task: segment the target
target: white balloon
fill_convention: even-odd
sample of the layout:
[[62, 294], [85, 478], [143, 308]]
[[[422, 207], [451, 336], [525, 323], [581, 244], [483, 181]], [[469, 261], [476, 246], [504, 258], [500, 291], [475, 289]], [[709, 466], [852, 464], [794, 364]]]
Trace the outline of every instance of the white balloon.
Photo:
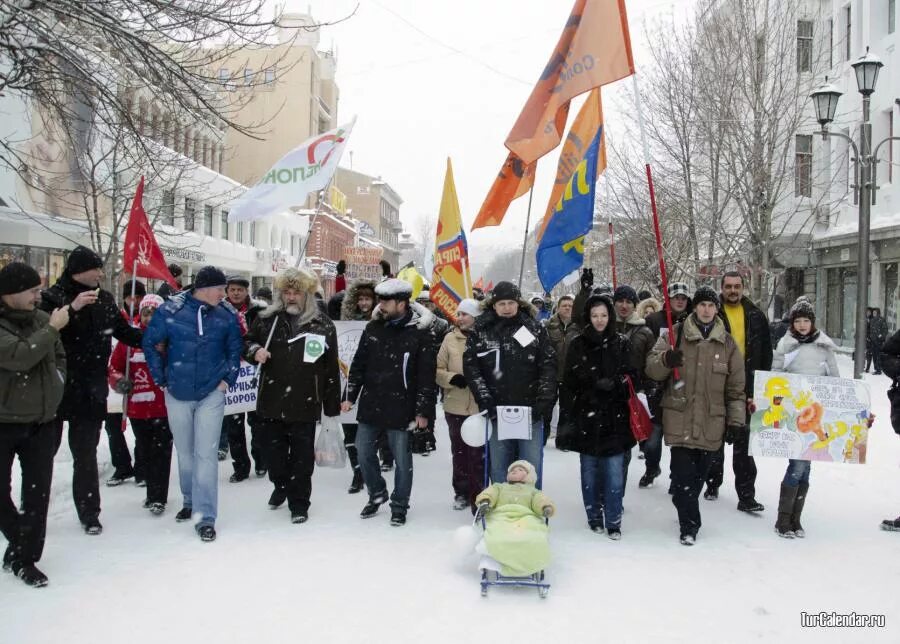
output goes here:
[[485, 444], [485, 423], [487, 420], [486, 416], [481, 414], [468, 417], [463, 423], [461, 429], [461, 437], [466, 444], [472, 447], [483, 447]]

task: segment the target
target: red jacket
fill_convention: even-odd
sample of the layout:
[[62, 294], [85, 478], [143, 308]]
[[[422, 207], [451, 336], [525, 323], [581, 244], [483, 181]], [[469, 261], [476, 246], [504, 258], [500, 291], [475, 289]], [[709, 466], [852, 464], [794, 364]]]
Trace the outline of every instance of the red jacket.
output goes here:
[[[158, 418], [167, 416], [164, 393], [153, 381], [142, 349], [131, 349], [129, 379], [135, 384], [128, 401], [127, 417], [131, 418], [142, 419]], [[124, 377], [126, 358], [127, 345], [119, 341], [113, 350], [108, 368], [108, 380], [111, 387]]]
[[335, 281], [335, 293], [337, 293], [346, 290], [346, 280], [345, 276], [341, 274], [336, 276]]

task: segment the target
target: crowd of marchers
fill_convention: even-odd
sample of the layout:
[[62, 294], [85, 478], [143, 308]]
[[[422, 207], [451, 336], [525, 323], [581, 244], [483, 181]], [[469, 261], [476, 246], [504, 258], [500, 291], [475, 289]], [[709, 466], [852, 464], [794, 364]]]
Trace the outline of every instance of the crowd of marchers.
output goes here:
[[[746, 296], [741, 274], [726, 272], [718, 289], [676, 282], [668, 285], [668, 313], [652, 295], [626, 285], [594, 287], [592, 270], [583, 271], [578, 295], [560, 297], [553, 307], [540, 297], [527, 301], [510, 281], [460, 301], [451, 326], [429, 300], [427, 291], [414, 298], [411, 284], [393, 277], [384, 262], [382, 279], [345, 281], [343, 262], [338, 267], [337, 294], [325, 302], [315, 273], [288, 267], [251, 299], [247, 280], [208, 266], [197, 271], [193, 283], [148, 294], [142, 282], [126, 283], [120, 305], [101, 287], [103, 262], [90, 248], [78, 247], [70, 255], [60, 280], [44, 291], [37, 271], [15, 262], [0, 269], [0, 476], [0, 528], [8, 542], [2, 565], [31, 586], [47, 585], [47, 577], [36, 567], [44, 547], [54, 459], [65, 431], [72, 456], [72, 500], [86, 535], [102, 534], [97, 446], [105, 424], [114, 472], [105, 484], [115, 486], [131, 480], [146, 488], [145, 508], [157, 517], [167, 511], [173, 445], [182, 499], [174, 520], [191, 523], [203, 542], [216, 539], [220, 462], [232, 454], [232, 483], [267, 474], [272, 484], [268, 507], [288, 506], [292, 524], [309, 520], [317, 422], [355, 411], [356, 423], [342, 425], [352, 474], [348, 493], [368, 492], [360, 517], [372, 518], [389, 502], [391, 526], [405, 525], [413, 493], [414, 454], [426, 456], [436, 447], [435, 421], [440, 399], [451, 444], [453, 508], [477, 512], [476, 499], [489, 480], [502, 484], [517, 461], [532, 464], [538, 490], [543, 482], [543, 452], [552, 433], [558, 449], [578, 453], [586, 526], [617, 541], [623, 535], [623, 496], [635, 441], [628, 409], [631, 397], [643, 392], [652, 416], [652, 433], [639, 446], [645, 469], [637, 486], [647, 489], [660, 476], [663, 445], [670, 447], [669, 490], [678, 515], [680, 543], [693, 546], [701, 526], [700, 496], [715, 502], [723, 479], [726, 443], [731, 445], [738, 511], [757, 514], [765, 510], [756, 498], [757, 469], [748, 447], [754, 376], [759, 369], [838, 377], [835, 345], [816, 325], [816, 313], [807, 298], [798, 298], [783, 319], [769, 326], [765, 313]], [[810, 461], [790, 459], [781, 486], [774, 531], [784, 538], [804, 538], [801, 518], [810, 487]], [[257, 367], [258, 396], [255, 412], [225, 415], [226, 391], [237, 382], [242, 359]], [[873, 311], [870, 346], [876, 369], [900, 379], [900, 332], [889, 337]], [[343, 387], [334, 320], [367, 321]], [[511, 406], [529, 408], [532, 425], [527, 438], [499, 440], [497, 409]], [[465, 420], [480, 414], [492, 427], [486, 447], [471, 447], [463, 438]], [[123, 414], [107, 413], [109, 387], [126, 396]], [[11, 495], [14, 458], [18, 457], [22, 479], [18, 504]], [[127, 426], [134, 434], [134, 461], [123, 434]], [[881, 523], [886, 530], [900, 530], [900, 518]], [[384, 478], [393, 469], [393, 488]]]

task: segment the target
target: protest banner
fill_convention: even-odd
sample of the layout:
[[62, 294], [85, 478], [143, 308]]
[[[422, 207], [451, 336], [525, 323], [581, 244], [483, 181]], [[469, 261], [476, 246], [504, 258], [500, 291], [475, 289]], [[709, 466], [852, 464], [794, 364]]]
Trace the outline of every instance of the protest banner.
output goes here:
[[859, 380], [778, 372], [756, 371], [754, 398], [756, 408], [750, 420], [750, 451], [753, 456], [783, 458], [851, 464], [865, 464], [868, 430], [867, 421], [872, 406], [868, 383]]
[[258, 387], [256, 379], [257, 367], [241, 360], [239, 375], [235, 385], [227, 390], [226, 395], [224, 414], [236, 414], [256, 410]]
[[382, 274], [380, 264], [383, 254], [383, 248], [379, 247], [357, 246], [344, 247], [343, 259], [346, 263], [346, 271], [345, 275], [348, 282], [357, 279], [365, 279], [377, 282], [381, 280]]
[[[342, 402], [345, 398], [348, 378], [353, 358], [357, 350], [360, 338], [368, 322], [362, 321], [334, 321], [336, 329], [339, 359], [339, 365], [341, 384]], [[356, 423], [356, 405], [350, 412], [341, 414], [339, 418], [341, 423]]]

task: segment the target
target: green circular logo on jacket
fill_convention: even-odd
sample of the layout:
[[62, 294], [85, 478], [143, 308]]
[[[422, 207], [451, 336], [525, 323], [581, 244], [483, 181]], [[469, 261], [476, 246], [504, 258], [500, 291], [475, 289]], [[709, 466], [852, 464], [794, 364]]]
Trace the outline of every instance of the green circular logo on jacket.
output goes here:
[[312, 357], [316, 357], [320, 356], [324, 352], [324, 348], [321, 342], [317, 340], [309, 340], [306, 344], [306, 353]]

